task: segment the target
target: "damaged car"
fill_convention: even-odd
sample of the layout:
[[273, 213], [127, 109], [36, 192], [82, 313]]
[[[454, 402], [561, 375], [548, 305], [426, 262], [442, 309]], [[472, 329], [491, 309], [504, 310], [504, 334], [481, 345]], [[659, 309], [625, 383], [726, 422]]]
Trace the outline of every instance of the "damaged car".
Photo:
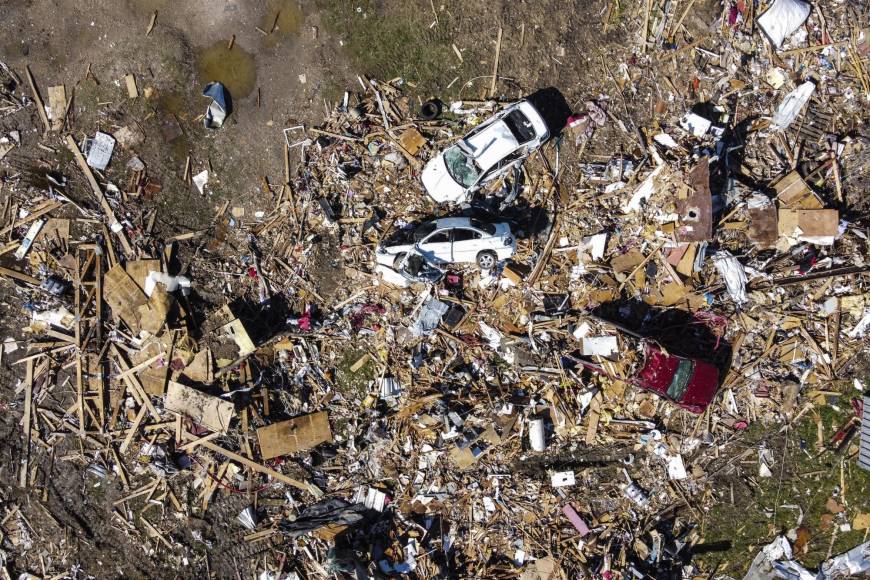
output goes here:
[[506, 108], [479, 125], [457, 142], [429, 161], [422, 172], [422, 183], [429, 196], [438, 203], [460, 203], [466, 201], [485, 184], [517, 167], [532, 153], [540, 147], [550, 138], [552, 133], [544, 116], [528, 98]]
[[[667, 350], [655, 340], [618, 323], [595, 316], [588, 316], [588, 318], [617, 331], [626, 343], [625, 348], [620, 355], [621, 360], [630, 361], [625, 377], [613, 377], [604, 365], [588, 356], [579, 357], [570, 355], [565, 356], [566, 361], [577, 364], [594, 373], [614, 378], [654, 394], [685, 410], [695, 414], [702, 414], [715, 398], [720, 382], [719, 369], [710, 362], [694, 356], [683, 356]], [[627, 350], [632, 350], [640, 355], [636, 358], [627, 356]], [[613, 346], [617, 345], [614, 337]]]
[[467, 217], [455, 217], [432, 220], [412, 229], [403, 230], [389, 243], [380, 245], [375, 252], [376, 260], [382, 272], [384, 268], [392, 269], [406, 278], [410, 277], [415, 281], [432, 281], [442, 266], [451, 264], [475, 263], [483, 270], [491, 270], [500, 262], [513, 256], [516, 250], [516, 241], [508, 223], [495, 223]]

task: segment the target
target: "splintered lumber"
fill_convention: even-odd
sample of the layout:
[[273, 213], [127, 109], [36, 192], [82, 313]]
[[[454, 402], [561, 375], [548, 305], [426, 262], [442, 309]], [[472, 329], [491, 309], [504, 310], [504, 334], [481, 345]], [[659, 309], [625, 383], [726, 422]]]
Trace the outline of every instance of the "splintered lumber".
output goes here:
[[[125, 374], [122, 379], [130, 390], [143, 400], [144, 405], [152, 415], [159, 421], [161, 418], [158, 412], [151, 402], [149, 396], [145, 391], [138, 378], [135, 374]], [[130, 370], [131, 367], [118, 348], [112, 345], [112, 348], [119, 366], [123, 372]]]
[[[220, 454], [229, 459], [237, 462], [255, 471], [272, 477], [279, 481], [308, 492], [316, 498], [322, 497], [324, 492], [310, 483], [297, 480], [289, 477], [268, 467], [226, 449], [210, 441], [201, 441], [199, 445]], [[197, 437], [188, 433], [184, 433], [183, 437], [187, 440], [196, 440]]]
[[[115, 231], [113, 227], [118, 221], [113, 210], [108, 202], [85, 159], [80, 149], [71, 135], [66, 135], [66, 142], [69, 149], [73, 154], [80, 168], [85, 175], [92, 191], [98, 200], [104, 213], [109, 219], [110, 230]], [[123, 229], [119, 229], [116, 233], [120, 240], [125, 252], [128, 257], [133, 257], [135, 253]]]
[[0, 236], [4, 236], [9, 232], [21, 226], [32, 222], [46, 214], [64, 205], [63, 202], [51, 201], [47, 201], [34, 208], [27, 216], [15, 220], [9, 225], [1, 229], [0, 230]]
[[127, 433], [125, 438], [120, 447], [120, 451], [122, 454], [126, 452], [132, 442], [134, 437], [140, 426], [148, 410], [144, 404], [140, 409]]

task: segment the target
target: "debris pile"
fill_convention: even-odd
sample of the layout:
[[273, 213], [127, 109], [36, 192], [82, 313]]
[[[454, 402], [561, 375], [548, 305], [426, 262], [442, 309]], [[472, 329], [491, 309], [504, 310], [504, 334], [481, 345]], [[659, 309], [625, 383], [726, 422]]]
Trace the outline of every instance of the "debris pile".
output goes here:
[[[765, 444], [734, 445], [749, 427], [775, 435], [839, 402], [849, 366], [865, 356], [870, 313], [866, 185], [867, 144], [860, 118], [867, 107], [866, 32], [851, 37], [846, 4], [814, 13], [800, 0], [777, 0], [758, 16], [752, 4], [728, 3], [716, 34], [676, 48], [672, 8], [647, 2], [641, 46], [621, 80], [630, 86], [644, 69], [688, 51], [696, 56], [688, 91], [662, 85], [654, 110], [685, 109], [647, 125], [617, 116], [613, 99], [598, 97], [572, 116], [558, 90], [537, 91], [516, 105], [503, 99], [420, 103], [404, 93], [401, 80], [384, 83], [362, 77], [319, 127], [293, 126], [283, 130], [285, 173], [279, 187], [267, 183], [258, 213], [222, 202], [204, 230], [168, 232], [155, 222], [154, 196], [166, 195], [135, 150], [144, 130], [130, 119], [86, 128], [71, 123], [64, 87], [49, 87], [45, 104], [29, 68], [26, 83], [0, 62], [0, 116], [23, 124], [0, 135], [2, 266], [11, 336], [2, 342], [2, 361], [19, 377], [6, 406], [22, 416], [17, 482], [45, 512], [52, 461], [70, 461], [86, 472], [88, 486], [106, 489], [111, 525], [179, 568], [246, 562], [264, 579], [326, 575], [527, 578], [692, 575], [707, 572], [692, 557], [703, 544], [707, 513], [728, 494], [727, 479], [746, 460], [757, 466], [757, 478], [773, 477], [786, 460]], [[0, 567], [65, 574], [71, 564], [61, 551], [32, 551], [37, 539], [12, 494], [2, 493]], [[854, 417], [831, 437], [819, 429], [815, 454], [836, 456], [858, 470], [862, 403], [856, 391]], [[233, 106], [224, 86], [208, 84], [205, 126], [219, 132]], [[632, 135], [633, 147], [600, 156], [597, 135], [608, 130]], [[197, 173], [189, 159], [183, 176], [194, 195], [208, 196], [214, 168]], [[199, 526], [216, 511], [229, 553], [208, 555], [215, 540]], [[782, 538], [752, 569], [791, 559], [792, 547]], [[861, 566], [858, 546], [829, 566]], [[835, 530], [857, 515], [840, 506]], [[131, 74], [129, 98], [146, 98]], [[35, 111], [43, 134], [24, 124]]]

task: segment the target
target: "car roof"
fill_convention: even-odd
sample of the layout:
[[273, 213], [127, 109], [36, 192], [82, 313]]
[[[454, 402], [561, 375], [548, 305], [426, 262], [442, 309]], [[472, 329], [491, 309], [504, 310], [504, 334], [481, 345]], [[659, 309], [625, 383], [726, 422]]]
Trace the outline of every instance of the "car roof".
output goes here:
[[454, 217], [452, 218], [443, 218], [435, 220], [436, 227], [439, 229], [453, 228], [458, 227], [471, 227], [471, 222], [470, 218], [460, 217]]
[[489, 169], [518, 148], [519, 144], [508, 127], [503, 120], [499, 119], [478, 133], [465, 140], [472, 152], [475, 160], [484, 172]]

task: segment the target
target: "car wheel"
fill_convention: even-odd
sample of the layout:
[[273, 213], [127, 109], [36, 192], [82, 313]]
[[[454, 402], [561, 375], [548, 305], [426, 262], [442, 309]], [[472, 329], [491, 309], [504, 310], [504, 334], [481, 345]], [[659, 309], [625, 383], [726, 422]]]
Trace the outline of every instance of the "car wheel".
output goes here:
[[478, 254], [476, 260], [478, 265], [481, 270], [491, 270], [496, 264], [498, 260], [497, 256], [494, 252], [490, 251], [483, 251]]
[[406, 255], [406, 253], [398, 253], [394, 259], [393, 264], [393, 269], [397, 270], [401, 267], [402, 263], [405, 259]]

